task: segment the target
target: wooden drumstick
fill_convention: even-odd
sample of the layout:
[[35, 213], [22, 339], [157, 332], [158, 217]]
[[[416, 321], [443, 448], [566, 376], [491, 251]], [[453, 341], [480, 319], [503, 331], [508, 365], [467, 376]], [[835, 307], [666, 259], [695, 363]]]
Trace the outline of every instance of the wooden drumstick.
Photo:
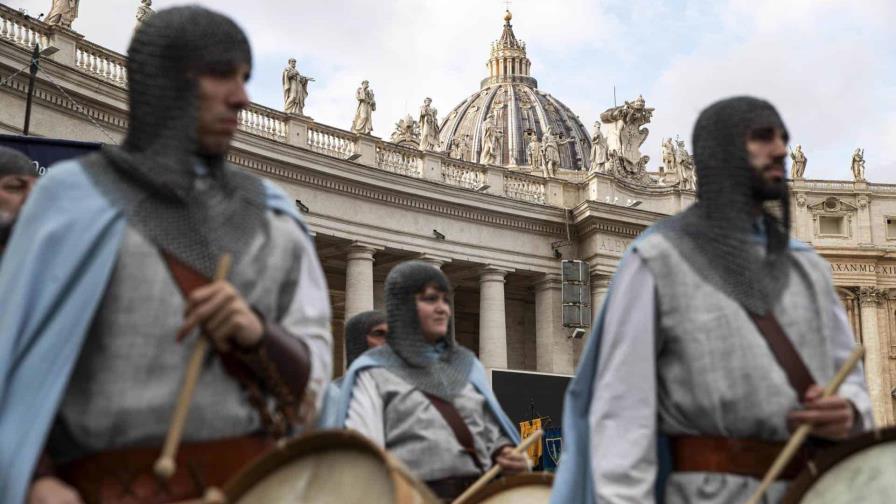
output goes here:
[[[166, 480], [172, 476], [176, 470], [175, 460], [190, 404], [201, 369], [202, 364], [205, 359], [209, 344], [207, 338], [200, 336], [192, 352], [171, 420], [161, 454], [154, 465], [154, 472], [157, 476]], [[231, 258], [230, 254], [223, 254], [219, 260], [213, 281], [225, 280], [228, 275], [231, 267]]]
[[[467, 500], [475, 493], [485, 486], [493, 479], [501, 473], [502, 469], [500, 465], [496, 464], [485, 473], [457, 498], [451, 504], [461, 504]], [[513, 454], [519, 454], [524, 452], [535, 442], [540, 439], [544, 431], [540, 429], [534, 432], [513, 449]]]
[[[812, 428], [811, 424], [803, 424], [794, 431], [787, 443], [765, 475], [760, 485], [749, 500], [747, 504], [758, 504], [764, 494], [788, 464], [809, 434]], [[863, 345], [858, 345], [836, 374], [826, 386], [821, 397], [828, 397], [834, 394], [850, 372], [862, 357], [864, 352]]]

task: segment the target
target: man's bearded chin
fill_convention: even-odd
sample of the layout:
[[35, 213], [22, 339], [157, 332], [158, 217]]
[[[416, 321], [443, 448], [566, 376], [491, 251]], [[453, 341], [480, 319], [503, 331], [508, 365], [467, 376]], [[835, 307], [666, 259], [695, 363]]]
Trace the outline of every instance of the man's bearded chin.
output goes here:
[[786, 171], [783, 158], [779, 158], [773, 160], [767, 165], [758, 170], [754, 169], [752, 172], [752, 189], [753, 199], [758, 202], [780, 199], [788, 190], [786, 176], [779, 179], [772, 179], [766, 178], [765, 174], [771, 167], [778, 166], [784, 174]]

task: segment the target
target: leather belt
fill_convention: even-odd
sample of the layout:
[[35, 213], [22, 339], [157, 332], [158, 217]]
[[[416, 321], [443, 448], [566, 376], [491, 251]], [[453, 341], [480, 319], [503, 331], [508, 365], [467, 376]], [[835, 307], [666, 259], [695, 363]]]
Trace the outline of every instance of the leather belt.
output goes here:
[[[735, 474], [759, 479], [763, 478], [766, 472], [785, 445], [783, 442], [772, 442], [756, 440], [706, 436], [678, 436], [670, 438], [674, 472], [702, 472]], [[811, 457], [811, 450], [804, 446], [786, 467], [778, 478], [784, 480], [794, 480]]]
[[459, 477], [451, 477], [435, 480], [430, 480], [426, 481], [427, 486], [441, 499], [449, 502], [453, 500], [461, 494], [470, 486], [477, 481], [478, 476], [461, 476]]
[[177, 471], [168, 481], [161, 481], [153, 474], [153, 466], [160, 452], [159, 448], [129, 448], [96, 453], [59, 466], [56, 470], [56, 475], [77, 489], [87, 504], [158, 504], [201, 497], [208, 486], [221, 487], [252, 460], [274, 446], [275, 442], [267, 437], [251, 435], [205, 442], [184, 443], [179, 448], [176, 459]]

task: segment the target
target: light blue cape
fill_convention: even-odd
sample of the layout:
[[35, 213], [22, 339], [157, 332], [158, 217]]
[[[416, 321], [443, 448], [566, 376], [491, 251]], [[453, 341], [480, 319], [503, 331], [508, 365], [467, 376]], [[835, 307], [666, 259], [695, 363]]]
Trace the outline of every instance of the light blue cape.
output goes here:
[[[126, 223], [124, 214], [99, 193], [79, 160], [71, 160], [57, 164], [36, 185], [20, 215], [0, 265], [0, 503], [19, 503], [24, 501], [33, 470], [97, 308], [103, 296], [117, 257]], [[303, 230], [308, 232], [293, 204], [282, 190], [265, 181], [268, 208], [291, 216]]]
[[[330, 411], [326, 414], [325, 427], [340, 429], [344, 428], [355, 382], [359, 373], [364, 370], [375, 367], [382, 367], [384, 363], [379, 360], [376, 354], [366, 352], [354, 361], [347, 372]], [[485, 371], [481, 363], [476, 358], [469, 375], [470, 382], [477, 391], [483, 395], [492, 413], [499, 423], [505, 435], [517, 445], [520, 441], [520, 435], [516, 426], [507, 416], [501, 407], [488, 382]]]

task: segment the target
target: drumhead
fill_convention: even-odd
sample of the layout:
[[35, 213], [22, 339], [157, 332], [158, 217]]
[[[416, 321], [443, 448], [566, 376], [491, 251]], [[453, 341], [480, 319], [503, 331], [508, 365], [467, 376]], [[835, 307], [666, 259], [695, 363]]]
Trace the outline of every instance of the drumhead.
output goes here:
[[501, 478], [493, 481], [477, 493], [473, 494], [469, 500], [468, 504], [545, 504], [549, 502], [554, 475], [550, 473], [542, 472], [527, 473]]
[[896, 427], [883, 430], [870, 432], [844, 442], [832, 448], [824, 453], [800, 474], [789, 487], [783, 502], [794, 504], [850, 504], [854, 503], [871, 504], [887, 504], [896, 502]]
[[314, 432], [292, 440], [256, 461], [225, 486], [224, 492], [231, 504], [268, 503], [300, 503], [341, 504], [351, 502], [362, 502], [424, 504], [437, 501], [421, 482], [415, 480], [399, 462], [361, 435], [347, 430]]

